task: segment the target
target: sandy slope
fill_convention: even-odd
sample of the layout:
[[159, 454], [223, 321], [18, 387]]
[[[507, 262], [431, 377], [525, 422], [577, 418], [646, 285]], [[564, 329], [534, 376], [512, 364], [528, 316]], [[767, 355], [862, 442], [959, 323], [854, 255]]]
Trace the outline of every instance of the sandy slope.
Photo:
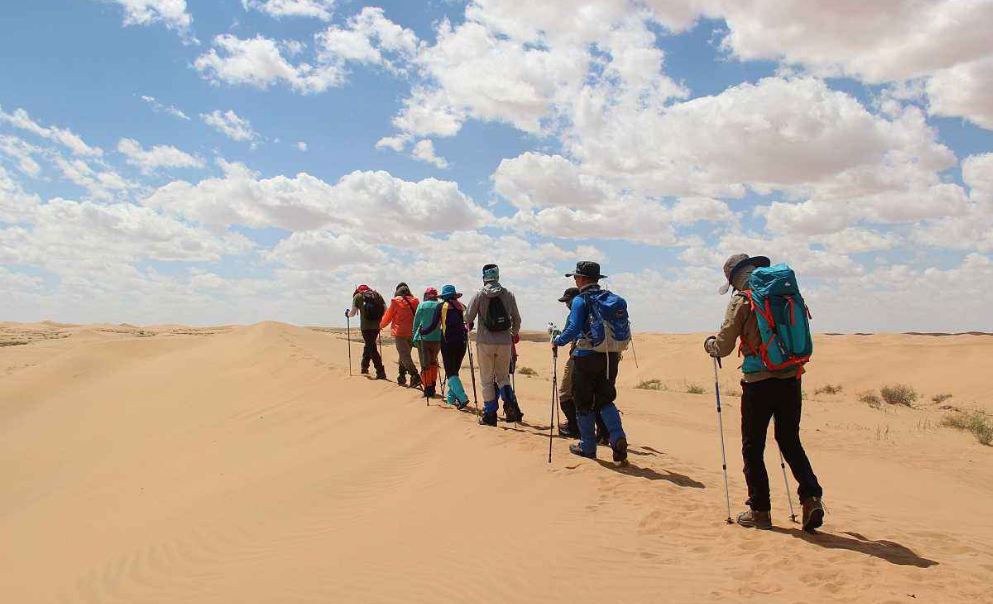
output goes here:
[[[950, 391], [950, 404], [992, 406], [988, 373], [993, 337], [822, 336], [806, 383], [805, 443], [825, 487], [829, 513], [825, 532], [811, 538], [789, 523], [780, 475], [772, 472], [776, 531], [760, 533], [726, 525], [709, 365], [697, 336], [638, 336], [639, 370], [629, 358], [622, 367], [620, 404], [633, 447], [630, 467], [571, 458], [566, 441], [555, 439], [553, 463], [547, 464], [548, 348], [540, 343], [523, 343], [521, 364], [537, 369], [538, 376], [517, 379], [527, 424], [488, 430], [477, 426], [472, 415], [447, 409], [388, 383], [348, 377], [345, 342], [341, 335], [273, 323], [244, 327], [209, 328], [0, 324], [0, 342], [25, 341], [24, 345], [0, 347], [0, 589], [3, 602], [595, 602], [852, 602], [993, 602], [993, 448], [980, 446], [969, 435], [936, 426], [943, 412], [925, 401], [918, 409], [871, 409], [855, 401], [855, 393], [890, 382], [909, 382], [926, 396]], [[736, 402], [728, 395], [726, 425], [734, 507], [745, 498], [737, 449]], [[669, 392], [633, 390], [637, 381], [662, 378]], [[839, 395], [813, 396], [812, 391], [826, 382], [845, 386]], [[706, 387], [704, 396], [680, 392], [690, 383]], [[735, 389], [733, 371], [724, 369], [725, 390]]]

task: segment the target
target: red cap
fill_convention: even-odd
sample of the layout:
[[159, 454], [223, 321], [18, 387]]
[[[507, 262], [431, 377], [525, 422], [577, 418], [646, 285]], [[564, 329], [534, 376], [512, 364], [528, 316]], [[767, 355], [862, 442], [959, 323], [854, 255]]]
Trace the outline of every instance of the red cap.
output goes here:
[[433, 287], [429, 287], [425, 290], [423, 298], [426, 300], [436, 299], [438, 296], [438, 290]]

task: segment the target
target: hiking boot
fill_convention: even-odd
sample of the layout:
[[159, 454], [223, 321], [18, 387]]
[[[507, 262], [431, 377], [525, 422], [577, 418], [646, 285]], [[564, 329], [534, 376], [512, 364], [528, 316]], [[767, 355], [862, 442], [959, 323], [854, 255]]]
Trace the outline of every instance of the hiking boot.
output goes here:
[[407, 385], [406, 378], [404, 374], [400, 374], [397, 379], [396, 383], [400, 386], [405, 386]]
[[560, 437], [576, 439], [580, 438], [579, 437], [579, 431], [577, 426], [568, 423], [559, 426], [558, 433]]
[[422, 384], [419, 376], [415, 374], [412, 374], [410, 380], [410, 387], [415, 388], [419, 388]]
[[505, 421], [509, 423], [518, 423], [522, 421], [524, 416], [522, 412], [517, 408], [510, 408], [504, 410], [505, 416]]
[[369, 368], [367, 367], [363, 367], [365, 368], [361, 368], [360, 371], [361, 375], [368, 375], [369, 373]]
[[770, 512], [766, 511], [758, 511], [750, 509], [740, 513], [737, 518], [737, 522], [740, 526], [765, 530], [771, 529], [772, 525]]
[[569, 447], [570, 452], [575, 455], [586, 458], [592, 459], [596, 459], [596, 451], [588, 454], [584, 452], [580, 444], [571, 444]]
[[801, 501], [802, 509], [802, 526], [804, 531], [813, 532], [822, 525], [825, 511], [820, 497], [809, 497]]
[[463, 401], [456, 401], [455, 404], [456, 409], [460, 411], [464, 410], [469, 404], [469, 400], [467, 399]]
[[483, 413], [479, 420], [479, 425], [491, 426], [493, 427], [497, 426], [497, 417], [495, 413], [492, 414], [488, 413]]
[[627, 449], [628, 445], [625, 437], [620, 437], [611, 447], [612, 449], [614, 462], [625, 462], [627, 459]]
[[429, 399], [435, 397], [436, 393], [436, 388], [434, 384], [424, 386], [424, 396]]
[[605, 432], [597, 435], [597, 445], [610, 446], [609, 439], [609, 434]]
[[377, 380], [386, 380], [388, 379], [386, 375], [385, 371], [379, 372], [381, 371], [377, 371], [375, 378]]

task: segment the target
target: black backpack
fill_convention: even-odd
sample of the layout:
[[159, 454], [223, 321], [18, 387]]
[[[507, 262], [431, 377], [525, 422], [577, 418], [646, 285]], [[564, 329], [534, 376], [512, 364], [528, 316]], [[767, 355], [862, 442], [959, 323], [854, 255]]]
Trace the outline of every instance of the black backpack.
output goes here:
[[370, 290], [363, 293], [362, 317], [367, 320], [372, 321], [372, 320], [379, 321], [385, 313], [385, 302], [381, 295], [377, 292]]
[[488, 331], [495, 332], [499, 332], [508, 331], [511, 326], [511, 319], [507, 310], [499, 295], [488, 299], [487, 307], [483, 322]]

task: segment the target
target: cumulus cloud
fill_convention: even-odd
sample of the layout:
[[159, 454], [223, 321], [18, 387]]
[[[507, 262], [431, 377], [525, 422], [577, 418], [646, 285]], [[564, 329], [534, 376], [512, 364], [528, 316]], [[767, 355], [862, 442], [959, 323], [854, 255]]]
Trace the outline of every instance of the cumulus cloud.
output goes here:
[[118, 141], [117, 150], [126, 156], [128, 163], [139, 168], [145, 173], [151, 173], [161, 168], [201, 168], [205, 165], [202, 160], [175, 147], [168, 145], [155, 145], [148, 149], [144, 149], [138, 141], [128, 138], [123, 138]]
[[242, 5], [245, 10], [254, 10], [262, 12], [276, 18], [293, 17], [308, 17], [315, 18], [328, 22], [332, 17], [335, 0], [242, 0]]
[[207, 114], [201, 114], [200, 116], [204, 123], [233, 140], [241, 142], [253, 142], [259, 140], [260, 136], [252, 127], [250, 121], [239, 116], [232, 110], [225, 111], [215, 110]]
[[34, 145], [30, 144], [15, 136], [9, 135], [0, 135], [0, 153], [15, 160], [18, 168], [21, 172], [32, 177], [37, 177], [41, 172], [41, 167], [34, 158], [34, 155], [42, 153], [42, 149]]
[[955, 66], [938, 72], [927, 81], [926, 87], [929, 100], [929, 113], [940, 116], [961, 116], [981, 127], [993, 131], [993, 96], [989, 95], [993, 87], [993, 51], [990, 56], [984, 59]]
[[6, 123], [14, 127], [34, 134], [40, 137], [60, 144], [68, 149], [75, 155], [93, 157], [100, 157], [104, 153], [100, 148], [91, 146], [85, 143], [82, 138], [70, 130], [53, 126], [47, 127], [41, 125], [30, 117], [27, 111], [21, 108], [16, 109], [13, 113], [6, 113], [0, 106], [0, 123]]
[[411, 154], [414, 158], [431, 164], [439, 168], [444, 169], [449, 166], [448, 162], [442, 157], [437, 156], [434, 148], [433, 141], [429, 139], [424, 139], [415, 143]]
[[112, 169], [99, 166], [95, 168], [81, 158], [67, 159], [61, 156], [53, 156], [52, 161], [65, 179], [86, 190], [90, 198], [100, 200], [112, 200], [120, 197], [128, 191], [136, 187], [135, 183], [129, 181]]
[[121, 6], [124, 11], [124, 26], [138, 25], [142, 26], [160, 22], [164, 24], [170, 29], [174, 30], [188, 37], [192, 19], [187, 7], [185, 0], [107, 0]]
[[194, 61], [194, 67], [206, 78], [215, 84], [248, 85], [265, 90], [275, 83], [285, 83], [294, 90], [305, 94], [320, 92], [339, 85], [345, 80], [339, 64], [312, 65], [305, 62], [292, 63], [283, 55], [291, 56], [300, 51], [299, 44], [280, 42], [258, 35], [253, 38], [241, 39], [229, 34], [223, 34], [214, 38], [213, 47]]
[[264, 180], [240, 165], [226, 164], [224, 177], [206, 179], [194, 184], [178, 180], [163, 186], [150, 195], [143, 204], [205, 224], [218, 226], [241, 225], [256, 227], [275, 226], [293, 231], [326, 230], [336, 233], [364, 233], [382, 240], [402, 240], [407, 234], [469, 230], [481, 227], [492, 219], [491, 215], [462, 193], [455, 183], [431, 179], [414, 182], [399, 179], [384, 171], [349, 173], [332, 185], [303, 172], [293, 177], [279, 176]]
[[316, 36], [316, 44], [319, 49], [318, 57], [320, 61], [341, 65], [351, 62], [385, 66], [392, 71], [401, 71], [401, 66], [414, 57], [419, 45], [416, 34], [411, 30], [403, 27], [386, 18], [383, 9], [376, 7], [365, 7], [356, 15], [349, 18], [345, 27], [330, 27]]
[[141, 97], [143, 101], [150, 105], [155, 112], [160, 113], [164, 113], [183, 120], [190, 120], [189, 116], [181, 110], [173, 105], [165, 104], [161, 102], [154, 97], [146, 95], [142, 95]]

